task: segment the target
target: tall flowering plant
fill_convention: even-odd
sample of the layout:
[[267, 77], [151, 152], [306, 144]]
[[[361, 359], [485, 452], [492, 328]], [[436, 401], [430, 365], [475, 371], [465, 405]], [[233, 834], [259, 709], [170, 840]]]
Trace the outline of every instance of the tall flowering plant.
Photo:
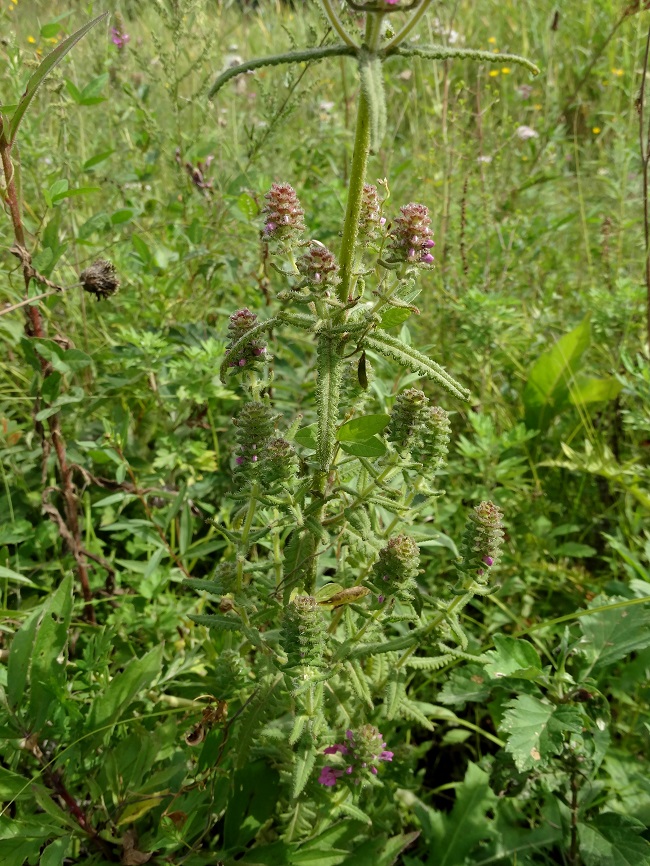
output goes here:
[[[418, 515], [441, 493], [437, 478], [445, 463], [450, 437], [449, 413], [437, 401], [468, 401], [470, 392], [440, 364], [391, 333], [416, 310], [417, 281], [434, 266], [434, 240], [428, 208], [421, 202], [406, 203], [394, 214], [386, 209], [387, 181], [378, 188], [365, 180], [369, 154], [380, 149], [385, 128], [384, 65], [394, 57], [418, 56], [433, 60], [460, 56], [503, 63], [506, 56], [464, 49], [414, 45], [406, 41], [430, 3], [387, 0], [346, 4], [365, 24], [362, 38], [345, 25], [332, 0], [323, 0], [323, 9], [338, 40], [320, 47], [249, 61], [222, 74], [211, 89], [211, 97], [232, 77], [263, 66], [319, 60], [339, 55], [352, 58], [358, 66], [360, 87], [352, 167], [340, 245], [333, 251], [311, 235], [297, 191], [285, 180], [267, 190], [261, 215], [260, 236], [274, 257], [279, 280], [274, 313], [262, 320], [248, 308], [232, 312], [221, 373], [223, 380], [238, 385], [245, 401], [235, 420], [237, 445], [232, 462], [236, 506], [231, 521], [215, 524], [229, 545], [212, 581], [190, 580], [190, 584], [219, 598], [219, 612], [194, 616], [195, 621], [214, 630], [221, 652], [214, 664], [221, 699], [239, 705], [231, 763], [244, 768], [254, 742], [279, 769], [284, 783], [279, 815], [290, 840], [314, 831], [314, 815], [290, 804], [332, 797], [327, 814], [363, 815], [359, 803], [390, 776], [385, 767], [399, 763], [401, 746], [392, 738], [403, 720], [431, 729], [430, 718], [410, 687], [419, 672], [473, 657], [460, 616], [474, 596], [485, 596], [497, 590], [492, 576], [503, 541], [502, 514], [493, 502], [481, 502], [470, 512], [453, 581], [447, 587], [428, 588], [420, 566]], [[299, 332], [313, 342], [315, 401], [310, 417], [283, 417], [273, 398], [273, 350], [266, 342], [282, 333]], [[414, 386], [393, 395], [391, 412], [376, 411], [373, 387], [374, 367], [384, 359], [432, 384], [428, 393]], [[386, 26], [390, 15], [407, 12], [399, 27]], [[521, 57], [507, 56], [508, 62], [535, 68]]]

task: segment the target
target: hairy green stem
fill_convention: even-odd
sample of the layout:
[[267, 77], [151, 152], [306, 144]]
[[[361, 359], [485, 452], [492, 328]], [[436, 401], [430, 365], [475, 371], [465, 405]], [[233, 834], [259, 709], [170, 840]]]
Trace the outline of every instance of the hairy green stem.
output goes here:
[[[355, 259], [355, 251], [359, 225], [359, 220], [371, 138], [370, 109], [367, 96], [363, 89], [360, 93], [347, 203], [339, 260], [341, 281], [337, 291], [338, 298], [342, 303], [346, 303], [351, 293]], [[365, 46], [370, 53], [376, 52], [381, 32], [381, 21], [383, 17], [380, 13], [368, 13], [366, 21]]]

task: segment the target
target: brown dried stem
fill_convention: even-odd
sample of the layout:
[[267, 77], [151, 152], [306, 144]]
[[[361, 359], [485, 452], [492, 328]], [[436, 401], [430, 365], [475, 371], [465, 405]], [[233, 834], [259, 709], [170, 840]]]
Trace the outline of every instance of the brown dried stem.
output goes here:
[[[47, 503], [46, 512], [57, 524], [60, 533], [75, 559], [77, 572], [85, 604], [85, 619], [92, 624], [96, 623], [88, 574], [88, 567], [81, 540], [78, 503], [72, 469], [67, 459], [66, 444], [61, 428], [59, 412], [48, 417], [49, 443], [42, 425], [35, 420], [35, 426], [42, 440], [44, 459], [49, 452], [50, 444], [54, 449], [59, 469], [60, 489], [64, 504], [64, 516], [52, 505]], [[28, 295], [31, 280], [35, 279], [59, 290], [57, 286], [39, 275], [31, 265], [31, 257], [27, 249], [19, 197], [15, 181], [15, 173], [11, 155], [11, 143], [7, 140], [0, 123], [0, 155], [5, 183], [4, 196], [12, 222], [15, 244], [11, 251], [21, 259], [26, 294]], [[38, 305], [27, 306], [25, 332], [27, 337], [41, 339], [45, 337], [43, 319]], [[44, 358], [40, 358], [41, 375], [44, 381], [52, 372], [51, 365]]]

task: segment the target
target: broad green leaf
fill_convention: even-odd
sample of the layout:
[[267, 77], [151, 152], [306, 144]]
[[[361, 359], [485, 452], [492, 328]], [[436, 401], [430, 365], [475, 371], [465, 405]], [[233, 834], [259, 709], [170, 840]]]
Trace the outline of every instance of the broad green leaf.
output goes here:
[[416, 800], [413, 809], [422, 827], [422, 834], [429, 847], [429, 858], [427, 862], [432, 866], [458, 866], [465, 863], [472, 851], [479, 843], [494, 837], [495, 833], [493, 822], [487, 816], [495, 807], [498, 798], [489, 787], [489, 775], [474, 764], [470, 763], [463, 782], [457, 787], [454, 806], [450, 813], [438, 811]]
[[81, 97], [80, 104], [85, 105], [93, 105], [105, 101], [105, 97], [99, 95], [108, 82], [109, 78], [108, 73], [103, 73], [86, 84], [81, 92]]
[[650, 843], [640, 835], [647, 829], [642, 822], [633, 817], [612, 812], [607, 812], [597, 816], [588, 822], [581, 821], [578, 825], [579, 848], [583, 866], [650, 866]]
[[373, 437], [365, 441], [355, 442], [340, 442], [340, 449], [351, 456], [374, 458], [383, 456], [387, 450], [386, 446], [378, 437]]
[[582, 731], [582, 717], [579, 709], [565, 706], [558, 707], [530, 695], [523, 694], [507, 704], [509, 708], [502, 719], [501, 728], [510, 734], [505, 748], [512, 756], [519, 772], [546, 766], [550, 757], [559, 754], [563, 749], [566, 733]]
[[[98, 731], [117, 721], [132, 701], [137, 697], [138, 693], [150, 686], [160, 671], [162, 660], [163, 646], [159, 645], [140, 658], [136, 658], [126, 665], [123, 671], [115, 675], [104, 691], [94, 699], [87, 717], [87, 732]], [[102, 730], [99, 736], [104, 736], [107, 732]]]
[[407, 308], [399, 308], [395, 307], [389, 309], [382, 313], [381, 318], [380, 327], [385, 330], [401, 326], [412, 315], [412, 311]]
[[461, 709], [468, 702], [485, 702], [490, 696], [491, 686], [480, 665], [474, 664], [469, 664], [459, 668], [453, 669], [437, 698], [440, 703], [454, 706], [459, 705]]
[[590, 343], [590, 318], [586, 317], [574, 330], [559, 339], [553, 348], [541, 355], [531, 369], [523, 394], [523, 401], [525, 409], [525, 422], [528, 429], [546, 430], [552, 420], [569, 402], [569, 386], [580, 365], [582, 356]]
[[[627, 656], [631, 653], [650, 646], [650, 604], [646, 605], [637, 604], [633, 606], [602, 611], [579, 618], [584, 638], [580, 645], [580, 650], [590, 664], [590, 669], [595, 673]], [[591, 600], [590, 607], [596, 607], [604, 604], [626, 601], [623, 597], [601, 595]]]
[[390, 421], [390, 416], [386, 414], [375, 414], [354, 418], [343, 424], [338, 428], [336, 437], [339, 442], [345, 442], [364, 443], [376, 434], [380, 432], [387, 426]]
[[493, 679], [497, 679], [505, 677], [512, 677], [522, 679], [534, 679], [542, 674], [542, 665], [540, 657], [534, 647], [528, 641], [499, 634], [495, 634], [493, 638], [496, 649], [484, 653], [490, 660], [484, 667], [486, 673]]
[[318, 425], [315, 423], [299, 429], [295, 436], [295, 442], [304, 447], [310, 450], [317, 451], [317, 435]]
[[62, 866], [68, 853], [72, 837], [70, 836], [64, 836], [50, 843], [43, 851], [41, 855], [39, 866]]
[[98, 23], [107, 17], [110, 13], [104, 12], [88, 23], [62, 42], [49, 54], [43, 60], [29, 80], [25, 91], [19, 103], [10, 120], [7, 135], [9, 143], [13, 144], [21, 122], [38, 89], [46, 77], [74, 46], [80, 40]]
[[623, 386], [621, 382], [613, 377], [599, 379], [578, 375], [572, 385], [570, 391], [569, 399], [573, 405], [580, 406], [588, 403], [609, 401], [616, 398], [622, 390]]
[[257, 216], [259, 212], [259, 208], [254, 199], [248, 193], [242, 193], [237, 200], [237, 208], [250, 220], [254, 220]]

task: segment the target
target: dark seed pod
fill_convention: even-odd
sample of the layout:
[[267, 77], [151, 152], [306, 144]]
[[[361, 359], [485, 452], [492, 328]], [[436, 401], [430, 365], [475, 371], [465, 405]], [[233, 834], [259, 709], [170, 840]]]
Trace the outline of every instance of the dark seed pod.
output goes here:
[[118, 290], [120, 283], [117, 277], [114, 265], [110, 262], [106, 260], [101, 259], [96, 261], [82, 272], [79, 277], [81, 283], [84, 290], [96, 296], [97, 300], [110, 297]]

